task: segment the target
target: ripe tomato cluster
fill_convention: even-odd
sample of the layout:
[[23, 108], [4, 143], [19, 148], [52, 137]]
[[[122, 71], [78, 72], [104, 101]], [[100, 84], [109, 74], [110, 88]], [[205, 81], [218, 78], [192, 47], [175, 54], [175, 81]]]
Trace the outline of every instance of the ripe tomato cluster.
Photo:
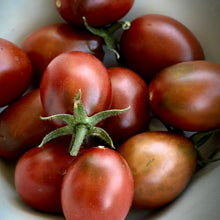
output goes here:
[[[122, 31], [119, 42], [114, 37], [114, 32], [125, 24], [119, 20], [131, 10], [134, 0], [119, 1], [115, 0], [105, 0], [102, 4], [97, 1], [85, 1], [55, 0], [55, 7], [66, 22], [48, 25], [36, 30], [25, 37], [20, 47], [5, 39], [0, 39], [0, 107], [5, 107], [0, 114], [0, 157], [10, 161], [15, 161], [15, 189], [24, 202], [36, 210], [54, 213], [62, 213], [67, 220], [87, 219], [96, 220], [100, 219], [119, 220], [125, 219], [131, 208], [144, 209], [154, 209], [164, 206], [177, 198], [189, 183], [197, 168], [207, 164], [198, 148], [214, 133], [220, 130], [220, 64], [205, 60], [205, 55], [199, 41], [187, 27], [173, 18], [159, 14], [148, 14], [136, 18]], [[104, 46], [109, 46], [111, 51], [116, 52], [117, 66], [106, 67], [103, 62], [105, 54]], [[156, 117], [167, 130], [150, 131], [151, 119]], [[194, 132], [192, 136], [187, 136], [185, 131]]]

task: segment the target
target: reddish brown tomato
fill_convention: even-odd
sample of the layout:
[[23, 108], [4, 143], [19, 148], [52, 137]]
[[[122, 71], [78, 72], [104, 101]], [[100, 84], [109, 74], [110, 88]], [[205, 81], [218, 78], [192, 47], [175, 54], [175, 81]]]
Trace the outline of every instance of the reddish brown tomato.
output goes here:
[[199, 42], [193, 34], [188, 28], [178, 21], [170, 17], [162, 15], [156, 14], [149, 14], [137, 18], [131, 22], [131, 26], [129, 30], [124, 31], [121, 38], [120, 43], [121, 56], [123, 61], [127, 66], [143, 76], [149, 82], [155, 74], [161, 70], [166, 67], [180, 62], [194, 60], [199, 60], [204, 59], [204, 55], [203, 51]]
[[90, 53], [102, 60], [104, 56], [104, 52], [102, 46], [102, 40], [98, 37], [84, 31], [74, 28], [68, 24], [62, 23], [54, 24], [45, 26], [29, 34], [24, 40], [22, 44], [22, 49], [26, 52], [32, 63], [34, 71], [37, 75], [41, 77], [45, 69], [51, 60], [61, 53], [69, 51], [82, 51]]
[[68, 22], [75, 25], [79, 26], [83, 26], [84, 24], [82, 18], [84, 16], [85, 16], [89, 25], [94, 26], [104, 26], [115, 22], [127, 14], [133, 5], [134, 1], [135, 0], [119, 0], [121, 1], [115, 0], [60, 0], [55, 0], [56, 4], [56, 7], [61, 16]]
[[61, 203], [66, 220], [77, 220], [81, 219], [100, 220], [120, 220], [125, 219], [129, 211], [133, 197], [133, 180], [131, 172], [126, 162], [120, 154], [113, 150], [108, 148], [95, 147], [88, 150], [74, 161], [68, 169], [66, 174], [62, 181], [61, 194]]
[[148, 87], [144, 80], [140, 76], [134, 72], [126, 68], [118, 67], [113, 67], [108, 69], [109, 74], [111, 79], [112, 89], [112, 98], [111, 109], [121, 109], [130, 106], [130, 109], [126, 112], [122, 114], [115, 116], [109, 118], [105, 120], [102, 126], [108, 133], [111, 137], [115, 143], [119, 144], [129, 137], [139, 132], [143, 129], [147, 127], [150, 113], [149, 100], [149, 96]]
[[[82, 94], [82, 103], [85, 109], [86, 113], [90, 116], [96, 113], [104, 110], [109, 108], [111, 101], [111, 82], [107, 70], [101, 61], [94, 56], [90, 54], [83, 52], [75, 51], [73, 52], [67, 52], [62, 54], [58, 56], [49, 64], [44, 73], [41, 82], [40, 88], [42, 104], [46, 114], [51, 115], [63, 113], [73, 113], [73, 104], [74, 100], [80, 89]], [[57, 120], [53, 122], [58, 126], [64, 125], [63, 123]]]
[[25, 52], [21, 50], [18, 46], [11, 42], [4, 39], [0, 38], [0, 107], [2, 107], [10, 103], [22, 95], [27, 89], [31, 83], [32, 79], [32, 66], [30, 61]]
[[10, 160], [15, 159], [19, 157], [28, 149], [37, 145], [41, 142], [43, 137], [53, 129], [53, 126], [47, 121], [40, 120], [40, 116], [44, 116], [44, 114], [40, 98], [40, 93], [39, 89], [37, 89], [27, 94], [5, 109], [0, 115], [0, 156]]
[[150, 103], [152, 110], [163, 122], [183, 130], [192, 131], [201, 131], [213, 129], [220, 127], [220, 65], [216, 63], [205, 61], [193, 61], [189, 62], [185, 62], [168, 67], [157, 74], [150, 84], [149, 88], [150, 94]]
[[132, 137], [125, 142], [118, 148], [118, 152], [124, 157], [132, 171], [134, 182], [134, 194], [133, 207], [138, 208], [157, 208], [167, 204], [177, 198], [184, 189], [191, 179], [191, 178], [195, 171], [197, 154], [192, 144], [188, 138], [173, 133], [156, 131], [154, 132], [147, 132], [141, 133]]
[[[42, 147], [41, 148], [37, 147], [31, 149], [24, 154], [18, 161], [15, 170], [15, 183], [16, 191], [24, 201], [26, 203], [33, 208], [42, 211], [50, 212], [55, 213], [61, 213], [62, 211], [60, 199], [60, 192], [62, 179], [65, 174], [67, 169], [76, 158], [72, 156], [68, 153], [69, 141], [62, 139], [58, 139], [51, 142], [49, 142]], [[80, 154], [84, 152], [87, 148], [83, 148], [80, 150]]]

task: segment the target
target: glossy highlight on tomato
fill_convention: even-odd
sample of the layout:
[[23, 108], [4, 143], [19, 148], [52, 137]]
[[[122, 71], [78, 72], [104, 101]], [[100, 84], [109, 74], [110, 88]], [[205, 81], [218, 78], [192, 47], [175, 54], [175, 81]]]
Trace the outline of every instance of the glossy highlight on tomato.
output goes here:
[[177, 63], [185, 61], [198, 60], [204, 60], [204, 53], [200, 43], [193, 33], [182, 23], [170, 17], [159, 14], [147, 14], [136, 18], [131, 23], [131, 27], [122, 34], [120, 41], [120, 50], [122, 61], [130, 68], [141, 75], [145, 79], [149, 82], [155, 74], [164, 68]]
[[84, 26], [84, 23], [82, 17], [86, 17], [87, 21], [90, 26], [98, 27], [103, 26], [114, 23], [115, 22], [120, 19], [127, 14], [132, 7], [133, 6], [134, 0], [104, 0], [106, 1], [94, 0], [54, 0], [56, 5], [56, 7], [61, 16], [68, 22], [74, 25], [80, 26]]
[[0, 38], [0, 108], [7, 105], [14, 101], [18, 98], [27, 90], [31, 83], [33, 75], [32, 74], [32, 66], [30, 61], [28, 57], [22, 49], [13, 43], [5, 39]]
[[82, 219], [99, 220], [120, 220], [125, 219], [130, 209], [133, 198], [134, 187], [133, 186], [133, 178], [129, 167], [123, 157], [117, 152], [109, 148], [98, 146], [100, 147], [93, 147], [77, 158], [68, 169], [66, 174], [62, 181], [61, 196], [61, 202], [64, 215], [67, 220], [78, 220]]
[[163, 70], [154, 77], [149, 86], [150, 99], [150, 103], [152, 110], [163, 122], [180, 129], [188, 131], [202, 131], [220, 128], [220, 64], [215, 63], [208, 61], [191, 61], [189, 62], [183, 62], [169, 67]]
[[[108, 109], [111, 103], [111, 82], [106, 68], [102, 62], [94, 56], [85, 52], [75, 51], [70, 52], [62, 53], [51, 61], [51, 62], [47, 67], [44, 73], [41, 81], [40, 90], [42, 104], [45, 112], [48, 116], [57, 114], [61, 114], [65, 113], [72, 114], [73, 112], [73, 105], [74, 101], [80, 89], [82, 94], [82, 103], [88, 116], [90, 116], [98, 112]], [[52, 120], [58, 127], [64, 125], [64, 123], [57, 120]]]
[[[68, 151], [69, 143], [69, 138], [60, 138], [62, 139], [57, 139], [44, 145], [42, 148], [35, 147], [26, 152], [18, 161], [16, 165], [15, 172], [15, 187], [17, 192], [23, 200], [26, 203], [34, 209], [46, 212], [55, 213], [62, 213], [60, 197], [61, 182], [68, 168], [77, 157], [70, 156]], [[79, 155], [87, 150], [82, 145]]]
[[150, 132], [144, 132], [136, 135], [130, 138], [126, 141], [118, 148], [118, 152], [124, 157], [132, 171], [134, 182], [134, 198], [132, 207], [136, 208], [147, 209], [158, 208], [169, 203], [178, 197], [183, 191], [191, 179], [195, 171], [197, 162], [197, 154], [191, 141], [187, 138], [181, 135], [176, 134], [164, 131], [152, 131]]

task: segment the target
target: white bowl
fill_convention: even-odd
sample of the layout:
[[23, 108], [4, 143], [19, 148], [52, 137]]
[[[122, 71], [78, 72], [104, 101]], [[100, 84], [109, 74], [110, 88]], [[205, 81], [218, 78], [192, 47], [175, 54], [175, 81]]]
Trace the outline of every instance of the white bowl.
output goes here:
[[[123, 20], [132, 20], [136, 17], [148, 13], [158, 13], [170, 16], [178, 20], [184, 24], [194, 33], [201, 43], [205, 53], [206, 59], [212, 61], [220, 63], [220, 1], [218, 0], [139, 0], [136, 1], [132, 9]], [[152, 219], [171, 220], [175, 219], [182, 220], [214, 220], [219, 219], [220, 213], [220, 192], [219, 188], [220, 178], [220, 162], [216, 162], [197, 172], [192, 181], [179, 198], [170, 204], [158, 210], [151, 211], [143, 210], [131, 210], [126, 220], [141, 220]], [[5, 1], [1, 1], [0, 14], [0, 37], [7, 39], [19, 45], [27, 34], [36, 29], [47, 24], [63, 21], [57, 12], [54, 4], [54, 0], [39, 0], [35, 1], [25, 0], [9, 0]], [[23, 202], [16, 193], [13, 180], [14, 170], [14, 165], [0, 159], [0, 220], [64, 220], [63, 216], [47, 214], [35, 211], [25, 204]], [[212, 150], [220, 145], [220, 141], [219, 134], [216, 134], [213, 139], [203, 147], [207, 154]], [[114, 65], [114, 60], [111, 53], [105, 57], [105, 63], [108, 67]]]

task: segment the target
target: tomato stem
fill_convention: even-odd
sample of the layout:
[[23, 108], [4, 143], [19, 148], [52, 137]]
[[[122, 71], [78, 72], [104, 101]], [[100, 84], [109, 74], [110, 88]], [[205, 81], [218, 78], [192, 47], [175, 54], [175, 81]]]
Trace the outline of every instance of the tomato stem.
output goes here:
[[72, 138], [70, 146], [69, 152], [71, 156], [75, 156], [77, 155], [81, 145], [82, 145], [84, 139], [88, 131], [87, 127], [83, 125], [78, 125], [76, 128], [76, 132], [74, 136], [72, 136]]
[[71, 143], [69, 149], [70, 155], [75, 156], [77, 155], [80, 148], [85, 138], [89, 135], [96, 136], [103, 140], [110, 146], [113, 148], [115, 147], [111, 138], [105, 130], [99, 127], [96, 127], [96, 125], [105, 119], [112, 116], [117, 115], [129, 110], [130, 107], [123, 109], [112, 109], [103, 111], [93, 115], [89, 117], [86, 113], [81, 101], [81, 92], [80, 90], [76, 97], [74, 103], [73, 111], [73, 115], [69, 114], [60, 114], [54, 115], [47, 117], [41, 117], [42, 120], [51, 120], [58, 119], [63, 121], [67, 124], [60, 128], [58, 128], [46, 135], [43, 139], [39, 147], [41, 147], [49, 141], [55, 138], [65, 135], [72, 135]]
[[91, 32], [91, 33], [100, 37], [103, 39], [108, 49], [113, 52], [118, 60], [120, 57], [120, 55], [118, 51], [118, 42], [116, 38], [114, 37], [114, 33], [118, 30], [122, 28], [124, 30], [125, 30], [129, 29], [131, 24], [130, 23], [129, 21], [119, 21], [110, 25], [111, 26], [100, 27], [102, 28], [96, 28], [89, 26], [89, 24], [87, 22], [85, 17], [83, 17], [84, 24], [87, 30]]

